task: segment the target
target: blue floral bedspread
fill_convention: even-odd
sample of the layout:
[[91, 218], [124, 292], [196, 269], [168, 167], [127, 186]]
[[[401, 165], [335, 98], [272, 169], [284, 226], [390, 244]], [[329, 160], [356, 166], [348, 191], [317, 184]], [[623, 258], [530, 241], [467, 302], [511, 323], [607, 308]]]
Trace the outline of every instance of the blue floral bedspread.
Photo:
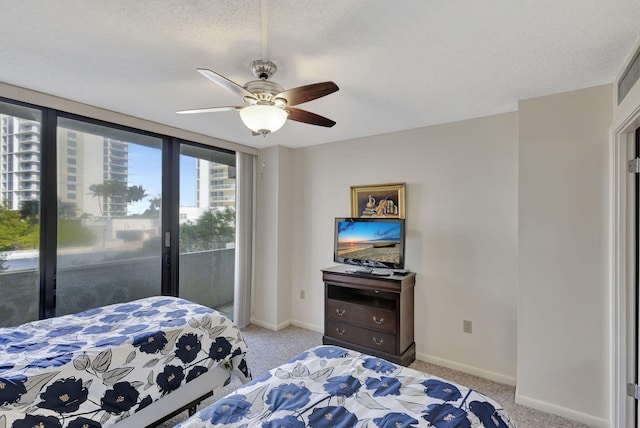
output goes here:
[[245, 359], [247, 348], [240, 332], [229, 319], [209, 308], [178, 298], [159, 296], [94, 309], [76, 314], [32, 322], [13, 328], [0, 328], [0, 428], [45, 427], [105, 427], [118, 422], [215, 367], [220, 365], [245, 381], [251, 377]]
[[291, 428], [376, 427], [392, 428], [403, 427], [469, 428], [473, 427], [512, 428], [516, 426], [499, 404], [479, 392], [443, 379], [357, 352], [333, 346], [321, 346], [306, 351], [287, 363], [264, 374], [224, 398], [205, 408], [175, 427], [184, 428], [232, 426], [237, 427]]

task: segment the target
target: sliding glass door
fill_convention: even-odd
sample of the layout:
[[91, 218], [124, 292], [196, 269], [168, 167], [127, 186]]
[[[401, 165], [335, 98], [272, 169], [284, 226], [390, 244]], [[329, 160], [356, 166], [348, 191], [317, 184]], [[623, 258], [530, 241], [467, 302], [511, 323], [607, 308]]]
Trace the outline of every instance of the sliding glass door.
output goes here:
[[57, 128], [57, 248], [56, 315], [73, 313], [86, 309], [161, 294], [162, 256], [161, 230], [162, 160], [162, 138], [67, 118], [60, 117]]
[[[214, 308], [233, 318], [236, 281], [236, 153], [45, 108], [0, 99], [0, 327], [17, 325], [33, 320], [63, 315], [153, 295], [174, 295]], [[246, 268], [240, 272], [250, 272], [250, 257], [241, 257]], [[240, 181], [251, 190], [252, 177], [248, 171], [248, 180]], [[246, 297], [237, 313], [245, 312], [249, 301]], [[251, 224], [244, 221], [242, 230], [251, 230]], [[244, 239], [242, 246], [251, 247], [251, 239]], [[243, 282], [249, 290], [250, 274]]]
[[40, 298], [40, 191], [41, 153], [40, 149], [42, 118], [42, 112], [36, 109], [8, 103], [0, 102], [0, 301], [0, 327], [15, 325], [38, 319]]
[[179, 272], [179, 295], [184, 298], [216, 309], [233, 319], [234, 287], [235, 278], [236, 198], [236, 160], [235, 153], [216, 150], [209, 147], [183, 143], [180, 147]]

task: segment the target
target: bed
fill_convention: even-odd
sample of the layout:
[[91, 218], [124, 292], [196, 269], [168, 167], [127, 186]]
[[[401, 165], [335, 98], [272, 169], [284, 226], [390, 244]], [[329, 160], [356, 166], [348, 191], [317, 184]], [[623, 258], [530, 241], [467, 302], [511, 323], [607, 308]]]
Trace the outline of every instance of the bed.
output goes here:
[[516, 428], [515, 424], [499, 404], [481, 393], [446, 380], [391, 363], [382, 359], [334, 346], [319, 346], [306, 351], [288, 362], [264, 374], [180, 423], [174, 428], [192, 428], [228, 426], [273, 428], [278, 427], [298, 428], [307, 427], [386, 427], [489, 428]]
[[0, 328], [0, 428], [45, 427], [96, 427], [139, 428], [147, 426], [194, 405], [228, 382], [233, 372], [245, 383], [251, 376], [245, 359], [247, 347], [240, 332], [229, 319], [214, 310], [180, 298], [157, 296], [103, 307], [75, 314], [37, 321], [10, 328]]

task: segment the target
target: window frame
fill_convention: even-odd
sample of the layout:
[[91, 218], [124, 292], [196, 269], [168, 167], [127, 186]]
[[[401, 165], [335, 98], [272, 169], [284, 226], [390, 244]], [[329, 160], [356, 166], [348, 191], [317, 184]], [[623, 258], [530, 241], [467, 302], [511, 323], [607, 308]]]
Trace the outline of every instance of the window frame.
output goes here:
[[178, 248], [179, 224], [179, 211], [180, 145], [198, 146], [210, 150], [236, 155], [236, 151], [187, 140], [60, 110], [55, 108], [37, 105], [0, 96], [0, 102], [11, 104], [40, 111], [42, 120], [40, 138], [40, 207], [39, 302], [39, 319], [56, 317], [56, 276], [57, 254], [57, 197], [58, 193], [57, 182], [57, 132], [59, 119], [64, 118], [160, 139], [162, 143], [162, 193], [163, 201], [161, 210], [162, 222], [162, 263], [161, 284], [159, 289], [160, 295], [179, 296], [178, 272], [179, 252]]

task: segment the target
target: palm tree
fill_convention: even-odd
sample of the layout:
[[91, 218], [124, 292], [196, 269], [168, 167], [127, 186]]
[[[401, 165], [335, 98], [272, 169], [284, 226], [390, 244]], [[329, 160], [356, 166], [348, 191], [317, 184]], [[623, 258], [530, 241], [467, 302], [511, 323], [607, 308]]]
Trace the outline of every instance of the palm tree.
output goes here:
[[149, 201], [149, 207], [142, 215], [145, 217], [154, 218], [158, 218], [160, 213], [160, 211], [162, 204], [162, 199], [160, 195], [158, 197], [152, 198]]
[[146, 193], [146, 191], [142, 186], [138, 185], [136, 185], [128, 187], [127, 192], [126, 199], [127, 203], [136, 202], [141, 200], [148, 196]]
[[101, 184], [94, 184], [89, 187], [89, 189], [93, 197], [97, 197], [101, 215], [104, 216], [103, 209], [102, 210], [103, 205], [100, 200], [101, 197], [105, 201], [114, 199], [127, 204], [141, 200], [147, 196], [146, 191], [142, 186], [136, 185], [127, 187], [126, 183], [118, 180], [106, 180]]
[[101, 216], [104, 216], [103, 210], [103, 206], [100, 198], [104, 198], [106, 196], [105, 191], [105, 185], [103, 184], [94, 184], [90, 185], [89, 189], [92, 195], [92, 197], [97, 197]]

